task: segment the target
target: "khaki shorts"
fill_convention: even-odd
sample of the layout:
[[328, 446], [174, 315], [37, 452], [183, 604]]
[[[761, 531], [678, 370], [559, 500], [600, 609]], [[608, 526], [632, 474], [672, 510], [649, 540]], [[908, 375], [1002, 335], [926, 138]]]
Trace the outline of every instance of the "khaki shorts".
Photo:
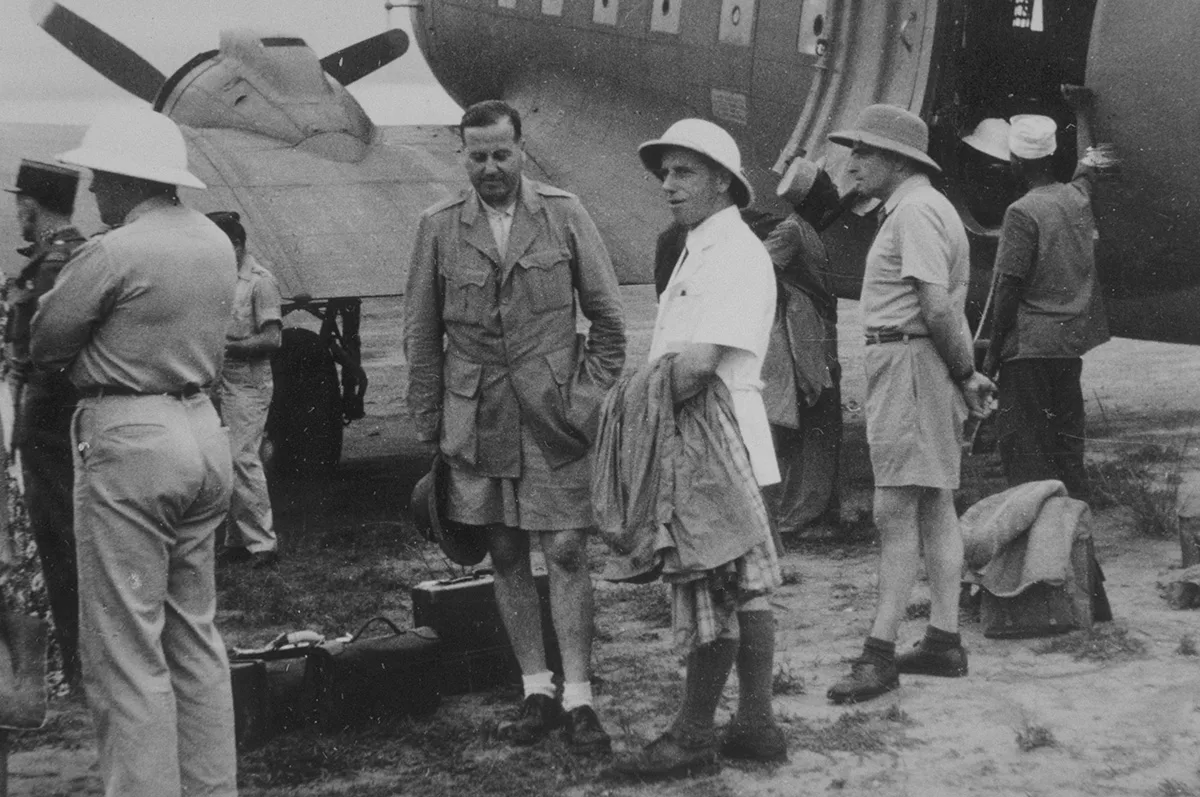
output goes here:
[[521, 477], [513, 479], [484, 476], [456, 463], [449, 468], [447, 513], [450, 519], [462, 523], [481, 526], [499, 524], [532, 532], [553, 531], [587, 528], [594, 526], [590, 495], [590, 456], [586, 456], [553, 470], [527, 430], [523, 429], [521, 436]]
[[968, 414], [965, 401], [930, 339], [922, 338], [867, 346], [864, 357], [867, 381], [866, 402], [867, 435], [876, 487], [922, 486], [943, 489], [958, 489], [960, 477], [962, 428]]

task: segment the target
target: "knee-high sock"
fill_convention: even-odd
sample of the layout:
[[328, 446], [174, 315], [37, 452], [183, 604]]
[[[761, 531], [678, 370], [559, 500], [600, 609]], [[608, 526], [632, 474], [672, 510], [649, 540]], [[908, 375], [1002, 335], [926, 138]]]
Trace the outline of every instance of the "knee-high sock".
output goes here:
[[716, 709], [734, 662], [738, 642], [733, 639], [718, 639], [691, 652], [688, 659], [684, 701], [674, 725], [674, 730], [687, 738], [700, 740], [708, 736], [713, 728]]
[[775, 639], [775, 619], [772, 610], [739, 612], [740, 641], [736, 661], [739, 684], [739, 699], [735, 721], [741, 724], [751, 726], [773, 723], [772, 703]]

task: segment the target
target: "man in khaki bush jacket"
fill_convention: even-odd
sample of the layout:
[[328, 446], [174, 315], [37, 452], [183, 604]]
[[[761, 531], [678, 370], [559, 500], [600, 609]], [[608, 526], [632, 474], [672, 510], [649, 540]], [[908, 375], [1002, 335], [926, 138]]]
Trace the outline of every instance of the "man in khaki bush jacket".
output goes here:
[[[522, 177], [521, 117], [507, 104], [489, 100], [466, 109], [460, 126], [471, 188], [426, 210], [421, 218], [406, 287], [405, 348], [409, 368], [408, 403], [420, 440], [437, 443], [448, 465], [446, 516], [485, 534], [495, 573], [496, 598], [523, 675], [525, 698], [518, 718], [501, 729], [516, 744], [532, 744], [560, 726], [571, 749], [579, 753], [606, 752], [611, 744], [593, 709], [589, 679], [593, 614], [592, 587], [586, 559], [586, 537], [592, 524], [588, 456], [602, 398], [622, 370], [625, 341], [623, 314], [615, 273], [597, 229], [575, 195]], [[564, 667], [561, 702], [546, 663], [538, 599], [530, 563], [530, 536], [539, 536], [549, 575], [551, 611]], [[591, 325], [587, 336], [577, 335], [576, 301]]]

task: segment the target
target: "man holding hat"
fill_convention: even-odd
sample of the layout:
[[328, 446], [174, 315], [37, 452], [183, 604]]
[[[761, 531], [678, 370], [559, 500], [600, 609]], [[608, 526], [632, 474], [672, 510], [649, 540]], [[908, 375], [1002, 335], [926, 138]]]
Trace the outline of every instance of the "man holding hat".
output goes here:
[[52, 287], [60, 271], [85, 239], [71, 223], [79, 172], [53, 164], [22, 160], [14, 192], [23, 238], [32, 245], [25, 251], [30, 258], [10, 289], [5, 341], [16, 401], [13, 446], [20, 454], [26, 506], [31, 530], [37, 545], [62, 663], [64, 680], [73, 691], [80, 686], [78, 599], [72, 503], [73, 473], [70, 425], [76, 402], [75, 389], [65, 375], [33, 369], [29, 352], [30, 326], [40, 297]]
[[[508, 104], [491, 99], [465, 109], [460, 127], [470, 188], [425, 210], [420, 219], [405, 294], [405, 348], [409, 369], [407, 400], [420, 440], [438, 444], [445, 464], [446, 520], [485, 536], [495, 572], [495, 596], [523, 676], [525, 697], [518, 718], [501, 726], [501, 734], [516, 744], [530, 745], [561, 728], [571, 751], [583, 754], [608, 752], [611, 743], [594, 710], [590, 679], [593, 632], [593, 589], [585, 551], [592, 528], [589, 455], [603, 396], [619, 375], [624, 362], [625, 333], [623, 311], [615, 273], [600, 234], [576, 196], [525, 177], [520, 114]], [[532, 538], [539, 540], [548, 570], [551, 613], [564, 667], [561, 701], [546, 660], [539, 605], [530, 559]], [[577, 307], [591, 323], [587, 335], [577, 334]]]
[[[928, 127], [918, 116], [894, 105], [871, 105], [860, 114], [855, 128], [831, 134], [830, 141], [852, 148], [846, 170], [860, 194], [881, 200], [883, 221], [867, 255], [861, 302], [866, 330], [867, 432], [875, 483], [873, 513], [881, 544], [878, 610], [869, 636], [849, 675], [827, 691], [835, 704], [863, 701], [899, 687], [898, 672], [946, 676], [966, 675], [968, 660], [957, 631], [959, 590], [964, 550], [952, 493], [959, 486], [961, 431], [968, 412], [981, 417], [987, 415], [994, 385], [974, 368], [973, 346], [964, 313], [969, 276], [969, 248], [965, 230], [954, 207], [929, 181], [941, 168], [927, 155]], [[923, 551], [931, 589], [931, 617], [925, 636], [912, 651], [896, 657], [895, 641]]]
[[1083, 167], [1072, 183], [1064, 184], [1054, 178], [1057, 124], [1047, 116], [1021, 114], [1012, 118], [1009, 140], [1013, 172], [1027, 192], [1009, 207], [1004, 217], [996, 258], [993, 328], [984, 371], [999, 375], [1000, 390], [997, 429], [1001, 459], [1009, 484], [1048, 479], [1061, 480], [1074, 498], [1088, 496], [1084, 462], [1084, 402], [1081, 388], [1082, 354], [1109, 339], [1094, 255], [1097, 232], [1091, 206], [1091, 172]]
[[[737, 474], [739, 491], [746, 493], [756, 511], [735, 523], [713, 518], [714, 528], [686, 528], [687, 537], [699, 544], [706, 539], [743, 552], [711, 570], [674, 572], [664, 564], [663, 579], [671, 584], [675, 635], [689, 644], [684, 701], [671, 727], [648, 746], [616, 762], [615, 770], [632, 777], [666, 777], [688, 774], [716, 767], [718, 750], [727, 757], [779, 761], [787, 758], [786, 739], [775, 721], [771, 705], [775, 624], [768, 596], [780, 582], [780, 571], [760, 487], [780, 481], [759, 376], [775, 311], [776, 287], [770, 256], [738, 212], [753, 202], [753, 191], [742, 170], [738, 145], [725, 130], [703, 119], [684, 119], [672, 125], [661, 138], [642, 144], [638, 152], [646, 168], [662, 180], [663, 193], [677, 225], [687, 229], [686, 243], [661, 296], [648, 361], [674, 355], [670, 366], [671, 398], [676, 409], [689, 400], [706, 401], [715, 389], [732, 409], [731, 420], [713, 430], [726, 441], [696, 456], [727, 456], [726, 471]], [[714, 732], [715, 712], [735, 661], [740, 682], [737, 714], [720, 744]]]
[[206, 187], [189, 171], [184, 137], [171, 119], [149, 110], [125, 109], [101, 116], [87, 129], [80, 147], [58, 156], [61, 161], [93, 169], [92, 189], [103, 223], [118, 227], [82, 246], [41, 301], [32, 325], [32, 357], [40, 368], [64, 371], [81, 395], [73, 423], [76, 522], [84, 678], [98, 736], [101, 773], [107, 797], [172, 797], [198, 795], [236, 796], [236, 763], [229, 672], [224, 645], [215, 625], [214, 533], [229, 509], [231, 458], [228, 437], [206, 393], [219, 373], [237, 271], [230, 240], [208, 218], [180, 204], [176, 186]]

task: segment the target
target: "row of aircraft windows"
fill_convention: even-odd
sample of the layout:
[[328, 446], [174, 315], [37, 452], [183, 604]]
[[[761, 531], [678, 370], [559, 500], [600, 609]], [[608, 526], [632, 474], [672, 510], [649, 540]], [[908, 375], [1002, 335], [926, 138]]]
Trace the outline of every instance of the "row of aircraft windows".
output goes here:
[[[722, 0], [718, 40], [723, 43], [749, 47], [752, 40], [756, 0]], [[797, 51], [811, 55], [823, 55], [826, 47], [825, 29], [828, 0], [804, 0], [801, 7]], [[679, 34], [683, 0], [653, 0], [650, 31], [667, 34]], [[618, 22], [618, 7], [621, 0], [593, 0], [592, 21], [597, 24], [616, 26]], [[541, 14], [552, 16], [562, 16], [564, 0], [541, 0]], [[517, 0], [496, 0], [499, 8], [516, 9]]]

